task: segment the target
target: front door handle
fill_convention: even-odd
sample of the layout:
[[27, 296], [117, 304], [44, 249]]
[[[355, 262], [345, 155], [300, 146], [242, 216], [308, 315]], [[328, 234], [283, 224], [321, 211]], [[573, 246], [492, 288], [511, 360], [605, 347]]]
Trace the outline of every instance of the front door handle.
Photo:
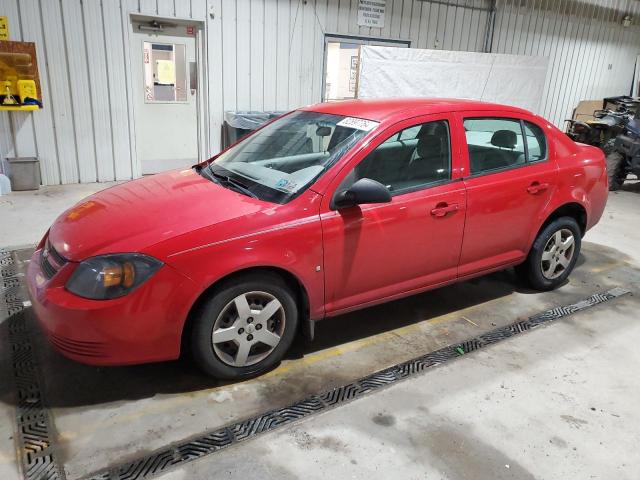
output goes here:
[[549, 188], [549, 184], [547, 183], [542, 183], [535, 181], [528, 187], [527, 188], [527, 192], [531, 194], [537, 194], [545, 191]]
[[459, 205], [457, 203], [453, 203], [449, 204], [445, 202], [441, 202], [436, 205], [436, 207], [431, 210], [431, 215], [438, 218], [445, 217], [449, 213], [455, 212], [459, 209]]

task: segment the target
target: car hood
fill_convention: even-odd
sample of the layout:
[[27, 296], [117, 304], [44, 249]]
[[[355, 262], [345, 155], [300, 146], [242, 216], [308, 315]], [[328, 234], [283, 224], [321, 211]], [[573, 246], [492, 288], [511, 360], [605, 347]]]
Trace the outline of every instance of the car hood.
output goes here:
[[202, 177], [192, 169], [171, 171], [120, 184], [89, 196], [59, 216], [50, 229], [49, 240], [53, 247], [66, 258], [73, 261], [79, 261], [89, 257], [108, 253], [131, 252], [140, 252], [153, 245], [198, 229], [218, 224], [239, 218], [274, 209], [277, 205], [252, 198], [225, 188]]

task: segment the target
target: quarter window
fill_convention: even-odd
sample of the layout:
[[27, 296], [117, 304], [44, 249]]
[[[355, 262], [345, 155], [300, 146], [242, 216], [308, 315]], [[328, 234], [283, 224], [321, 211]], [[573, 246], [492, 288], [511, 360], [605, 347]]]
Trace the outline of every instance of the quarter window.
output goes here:
[[395, 133], [365, 157], [355, 169], [346, 183], [350, 184], [362, 178], [370, 178], [383, 184], [395, 195], [418, 189], [425, 186], [450, 179], [451, 171], [450, 139], [448, 121], [436, 121], [417, 125]]
[[534, 162], [546, 159], [547, 155], [546, 139], [543, 130], [538, 126], [529, 122], [523, 121], [527, 146], [528, 160], [530, 162]]

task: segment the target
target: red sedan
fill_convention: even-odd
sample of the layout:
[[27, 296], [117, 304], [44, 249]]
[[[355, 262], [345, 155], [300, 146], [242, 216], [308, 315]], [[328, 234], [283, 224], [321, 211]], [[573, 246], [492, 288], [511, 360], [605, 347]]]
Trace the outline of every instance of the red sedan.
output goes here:
[[215, 157], [192, 168], [142, 178], [98, 192], [59, 216], [36, 249], [29, 267], [28, 282], [33, 305], [45, 331], [61, 353], [77, 361], [99, 365], [131, 364], [176, 359], [187, 345], [204, 371], [219, 378], [243, 378], [270, 369], [282, 358], [301, 326], [311, 332], [315, 321], [514, 266], [535, 289], [552, 289], [565, 281], [578, 259], [582, 235], [600, 219], [607, 199], [608, 185], [603, 153], [596, 148], [574, 143], [546, 120], [521, 109], [471, 101], [420, 99], [391, 99], [320, 104], [297, 110], [277, 119]]

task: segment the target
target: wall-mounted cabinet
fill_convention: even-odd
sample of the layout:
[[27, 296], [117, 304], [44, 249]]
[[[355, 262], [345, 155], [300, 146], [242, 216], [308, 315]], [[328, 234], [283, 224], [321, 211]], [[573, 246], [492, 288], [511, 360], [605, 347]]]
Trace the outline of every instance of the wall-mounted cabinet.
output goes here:
[[30, 111], [42, 108], [40, 81], [37, 64], [35, 42], [0, 41], [0, 111]]

